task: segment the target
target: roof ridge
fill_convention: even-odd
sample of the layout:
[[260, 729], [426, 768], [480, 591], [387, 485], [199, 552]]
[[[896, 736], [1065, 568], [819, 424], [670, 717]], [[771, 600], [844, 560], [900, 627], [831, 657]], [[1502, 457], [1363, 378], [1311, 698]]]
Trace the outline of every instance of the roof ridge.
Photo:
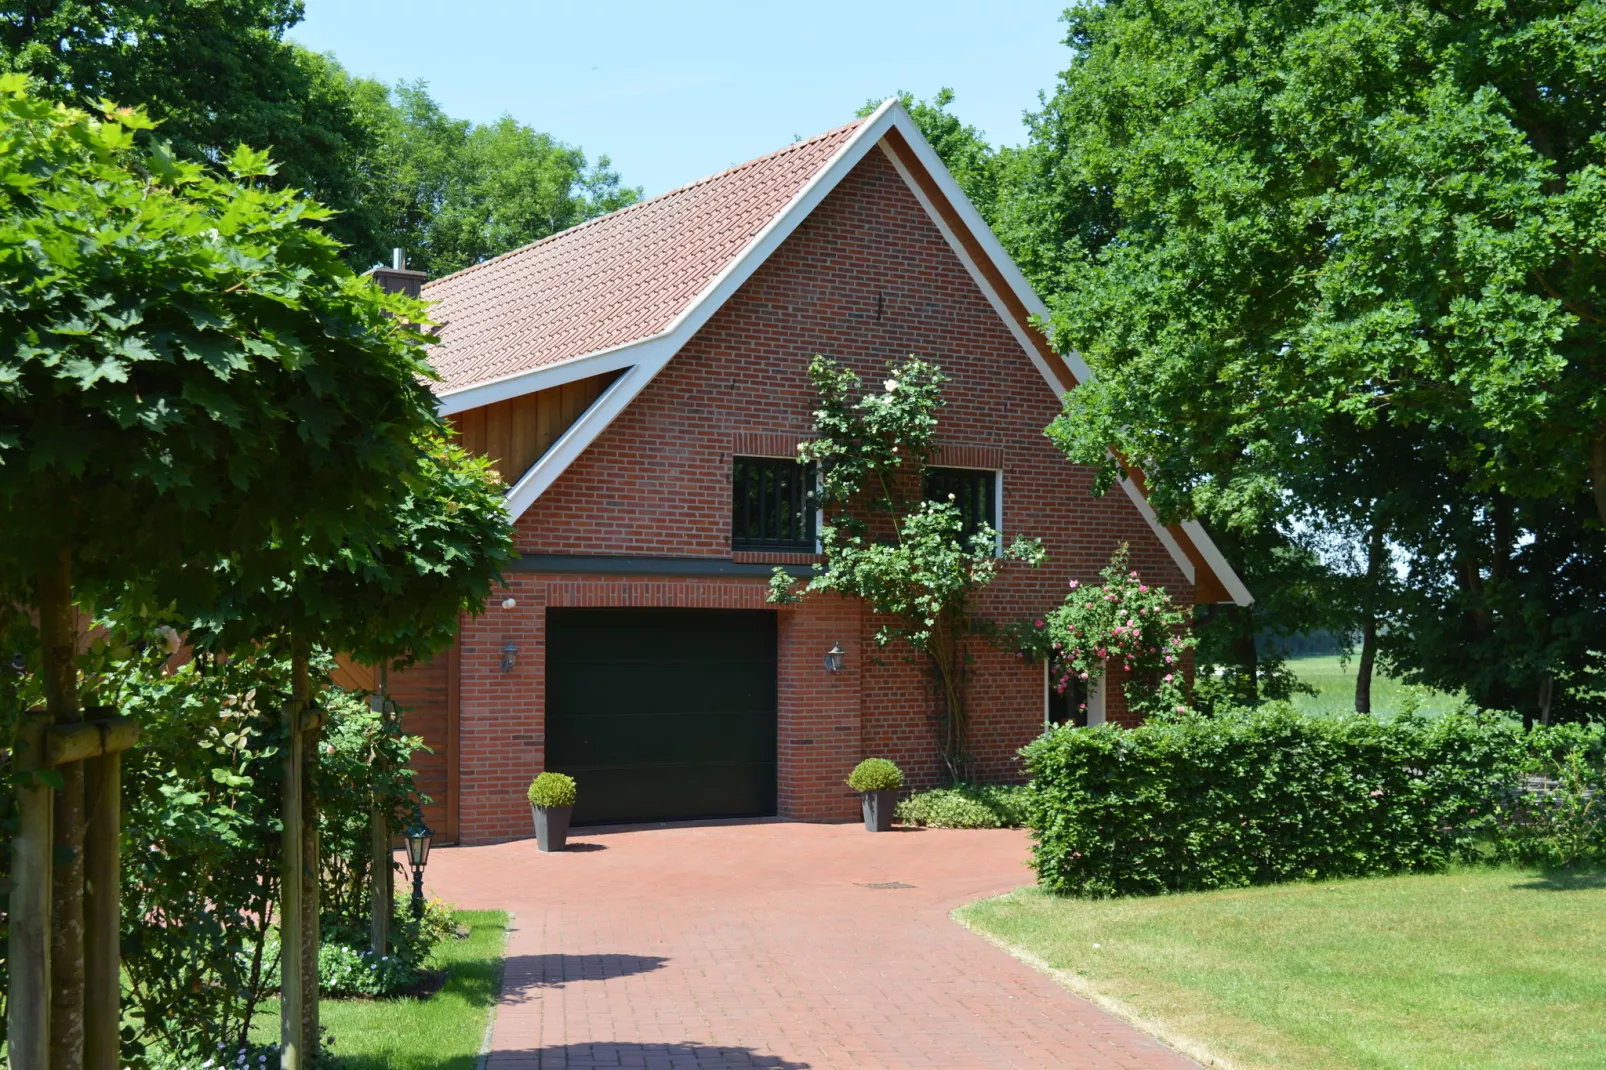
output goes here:
[[468, 274], [607, 221], [613, 220], [757, 165], [838, 135], [847, 130], [856, 128], [865, 121], [861, 116], [850, 122], [812, 136], [795, 141], [788, 145], [656, 195], [582, 222], [532, 242], [434, 279], [427, 280], [423, 285], [425, 289]]

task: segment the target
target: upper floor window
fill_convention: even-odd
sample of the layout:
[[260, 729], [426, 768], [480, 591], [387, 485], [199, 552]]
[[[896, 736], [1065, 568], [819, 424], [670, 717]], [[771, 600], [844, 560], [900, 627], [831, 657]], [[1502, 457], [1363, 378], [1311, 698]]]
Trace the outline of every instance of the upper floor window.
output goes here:
[[942, 502], [951, 499], [959, 512], [963, 524], [962, 535], [967, 540], [979, 531], [983, 525], [998, 529], [998, 473], [990, 470], [942, 467], [929, 467], [926, 472], [925, 496], [928, 501]]
[[814, 553], [816, 549], [814, 466], [789, 459], [738, 456], [733, 461], [733, 504], [731, 540], [732, 551], [775, 551], [793, 553]]

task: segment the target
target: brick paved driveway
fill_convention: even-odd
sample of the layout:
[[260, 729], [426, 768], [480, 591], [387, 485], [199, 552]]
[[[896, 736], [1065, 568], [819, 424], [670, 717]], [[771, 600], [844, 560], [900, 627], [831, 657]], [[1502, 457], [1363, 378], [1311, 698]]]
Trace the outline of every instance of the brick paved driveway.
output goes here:
[[488, 1070], [757, 1067], [762, 1068], [1166, 1068], [1195, 1066], [1147, 1036], [1096, 1009], [957, 925], [947, 915], [959, 903], [1028, 883], [1026, 835], [1016, 831], [902, 831], [874, 836], [857, 826], [767, 822], [579, 832], [567, 853], [541, 855], [532, 840], [434, 852], [426, 875], [430, 892], [466, 908], [503, 908], [516, 912]]

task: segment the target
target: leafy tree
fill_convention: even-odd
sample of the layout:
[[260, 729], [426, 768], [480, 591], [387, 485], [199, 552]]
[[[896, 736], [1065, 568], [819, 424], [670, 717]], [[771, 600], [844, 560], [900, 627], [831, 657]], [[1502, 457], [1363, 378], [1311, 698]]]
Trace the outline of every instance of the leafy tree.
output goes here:
[[[1111, 468], [1109, 448], [1141, 465], [1163, 517], [1194, 516], [1249, 532], [1269, 530], [1304, 509], [1369, 540], [1379, 502], [1453, 504], [1464, 534], [1497, 541], [1461, 558], [1487, 562], [1460, 586], [1489, 582], [1488, 561], [1506, 559], [1539, 529], [1496, 525], [1486, 503], [1546, 500], [1575, 517], [1581, 501], [1606, 523], [1606, 397], [1599, 294], [1603, 221], [1600, 63], [1606, 47], [1587, 2], [1343, 4], [1294, 0], [1243, 5], [1217, 0], [1139, 0], [1074, 6], [1067, 15], [1072, 62], [1033, 125], [1032, 143], [1011, 166], [1001, 235], [1051, 301], [1055, 342], [1083, 353], [1098, 379], [1071, 393], [1055, 434], [1073, 460]], [[1336, 463], [1356, 467], [1324, 443], [1360, 443], [1373, 434], [1391, 436], [1453, 476], [1462, 498], [1443, 503], [1432, 472], [1361, 465], [1356, 472], [1386, 477], [1371, 497], [1321, 487]], [[1429, 571], [1429, 549], [1392, 532], [1372, 544], [1395, 546]], [[1395, 518], [1400, 533], [1433, 528], [1428, 512]]]
[[1447, 461], [1484, 489], [1568, 497], [1590, 490], [1591, 457], [1606, 444], [1606, 397], [1597, 312], [1602, 195], [1599, 59], [1604, 48], [1586, 3], [1350, 5], [1300, 0], [1246, 6], [1205, 0], [1148, 0], [1073, 8], [1068, 14], [1074, 57], [1051, 107], [1037, 118], [1040, 139], [1060, 134], [1050, 166], [1058, 188], [1104, 191], [1072, 215], [1101, 215], [1106, 226], [1091, 239], [1065, 238], [1054, 321], [1057, 340], [1078, 346], [1101, 374], [1098, 384], [1073, 394], [1063, 429], [1074, 454], [1089, 459], [1113, 443], [1146, 465], [1162, 512], [1273, 509], [1306, 440], [1336, 416], [1365, 428], [1385, 423], [1443, 433]]
[[372, 81], [349, 78], [332, 60], [323, 59], [333, 78], [343, 79], [371, 135], [371, 145], [357, 159], [365, 190], [363, 209], [372, 215], [376, 241], [408, 249], [413, 267], [438, 275], [452, 272], [635, 202], [642, 190], [623, 186], [606, 155], [589, 165], [583, 152], [505, 116], [490, 124], [478, 125], [446, 116], [422, 82], [401, 83], [392, 90]]
[[278, 164], [274, 174], [261, 177], [276, 189], [302, 189], [336, 213], [322, 220], [324, 229], [348, 247], [348, 260], [358, 268], [384, 259], [396, 245], [413, 252], [414, 266], [440, 274], [493, 256], [638, 199], [641, 190], [624, 187], [605, 156], [590, 166], [581, 152], [505, 117], [484, 127], [446, 117], [420, 83], [404, 84], [393, 93], [380, 83], [352, 77], [332, 57], [316, 54], [285, 39], [285, 33], [304, 17], [302, 0], [29, 0], [0, 5], [0, 70], [29, 74], [45, 95], [70, 105], [91, 108], [104, 98], [142, 106], [180, 158], [216, 164], [243, 144], [266, 150]]
[[[41, 634], [37, 671], [50, 715], [60, 724], [78, 720], [73, 604], [135, 585], [155, 603], [200, 597], [219, 560], [292, 539], [298, 553], [327, 560], [356, 559], [392, 544], [384, 522], [414, 488], [407, 477], [427, 468], [430, 439], [444, 433], [427, 385], [421, 305], [380, 291], [341, 263], [339, 244], [312, 225], [329, 211], [295, 194], [269, 189], [267, 157], [243, 148], [228, 157], [229, 177], [220, 177], [134, 136], [153, 124], [139, 111], [109, 111], [104, 120], [29, 95], [21, 75], [0, 78], [0, 392], [0, 594], [36, 606]], [[69, 765], [57, 794], [58, 866], [53, 980], [73, 1007], [72, 988], [81, 985], [83, 782]], [[54, 1059], [69, 1062], [82, 1028], [68, 1013], [59, 1030], [53, 1025]]]
[[[984, 523], [967, 538], [959, 509], [950, 501], [925, 500], [926, 471], [937, 444], [937, 415], [943, 404], [941, 389], [947, 380], [938, 367], [916, 357], [889, 366], [883, 391], [864, 393], [859, 376], [825, 357], [815, 356], [809, 373], [821, 401], [814, 418], [819, 437], [799, 447], [799, 462], [820, 465], [819, 500], [827, 521], [819, 531], [824, 565], [799, 592], [783, 569], [776, 568], [769, 600], [780, 605], [825, 592], [861, 598], [885, 621], [874, 636], [880, 647], [902, 641], [930, 667], [941, 703], [942, 735], [940, 750], [949, 775], [958, 783], [969, 778], [967, 687], [970, 637], [992, 628], [973, 614], [972, 597], [995, 576], [1003, 561], [997, 551], [1000, 533]], [[1037, 541], [1017, 536], [1006, 556], [1038, 565], [1045, 555]]]
[[284, 33], [303, 18], [301, 0], [30, 0], [5, 4], [0, 21], [0, 69], [29, 74], [45, 94], [73, 106], [92, 109], [102, 98], [140, 106], [161, 125], [161, 135], [183, 159], [216, 163], [244, 143], [268, 151], [279, 166], [270, 183], [281, 189], [304, 189], [339, 213], [323, 222], [327, 231], [361, 252], [359, 263], [368, 263], [384, 250], [365, 205], [354, 164], [373, 139], [340, 79], [333, 79], [321, 58], [284, 39]]

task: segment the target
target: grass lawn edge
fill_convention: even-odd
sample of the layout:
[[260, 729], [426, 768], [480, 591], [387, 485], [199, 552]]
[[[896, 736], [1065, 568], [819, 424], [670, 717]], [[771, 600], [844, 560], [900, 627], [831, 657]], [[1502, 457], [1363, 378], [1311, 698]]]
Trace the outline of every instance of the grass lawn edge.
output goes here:
[[514, 911], [507, 911], [502, 931], [502, 946], [494, 984], [492, 1001], [488, 1010], [480, 1047], [475, 1064], [475, 1070], [486, 1070], [492, 1046], [498, 1007], [505, 993], [505, 980], [507, 957], [507, 949], [517, 917]]
[[984, 897], [956, 907], [948, 916], [963, 928], [1033, 969], [1051, 978], [1056, 984], [1101, 1010], [1153, 1037], [1179, 1053], [1205, 1066], [1225, 1070], [1241, 1070], [1239, 1065], [1214, 1052], [1205, 1044], [1175, 1029], [1167, 1022], [1144, 1014], [1125, 1002], [1107, 994], [1087, 978], [1071, 970], [1055, 967], [1035, 954], [973, 924], [963, 915], [963, 911], [977, 903], [1008, 899], [1022, 889], [1016, 889], [997, 896]]

